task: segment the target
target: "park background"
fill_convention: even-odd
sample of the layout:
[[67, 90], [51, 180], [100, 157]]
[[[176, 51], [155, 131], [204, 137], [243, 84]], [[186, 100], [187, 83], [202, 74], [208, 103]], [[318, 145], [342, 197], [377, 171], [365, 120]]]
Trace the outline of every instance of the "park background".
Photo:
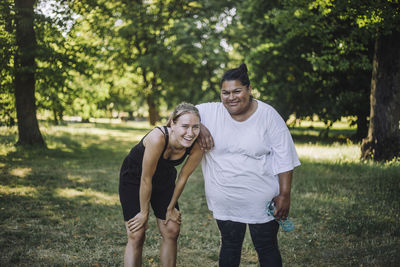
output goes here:
[[[286, 121], [292, 133], [302, 165], [294, 171], [291, 215], [296, 231], [289, 233], [279, 232], [280, 246], [285, 266], [396, 266], [399, 261], [400, 164], [398, 159], [400, 148], [399, 120], [400, 114], [400, 19], [399, 0], [376, 1], [286, 0], [202, 1], [180, 0], [153, 1], [57, 0], [49, 1], [5, 0], [0, 3], [0, 240], [0, 266], [120, 266], [126, 239], [117, 190], [120, 164], [131, 148], [155, 125], [162, 125], [175, 105], [184, 100], [195, 104], [219, 100], [219, 81], [224, 71], [246, 62], [255, 97], [274, 106]], [[218, 230], [206, 206], [201, 170], [197, 169], [190, 179], [179, 203], [184, 217], [179, 242], [178, 266], [216, 266], [219, 246]], [[159, 266], [158, 247], [160, 238], [152, 217], [144, 251], [145, 266]], [[257, 266], [257, 257], [247, 235], [242, 257], [242, 266]]]

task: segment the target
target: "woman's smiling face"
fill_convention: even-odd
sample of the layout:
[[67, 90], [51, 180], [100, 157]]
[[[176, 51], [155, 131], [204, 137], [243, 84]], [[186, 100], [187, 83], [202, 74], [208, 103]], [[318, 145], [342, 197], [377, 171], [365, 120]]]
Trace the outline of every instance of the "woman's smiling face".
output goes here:
[[199, 116], [193, 113], [186, 113], [179, 117], [175, 124], [174, 121], [171, 125], [172, 130], [173, 129], [175, 137], [179, 144], [183, 146], [184, 147], [190, 147], [196, 139], [198, 137], [200, 130], [200, 120]]
[[250, 97], [251, 95], [251, 86], [248, 87], [241, 84], [240, 80], [228, 80], [223, 82], [221, 90], [221, 100], [223, 104], [228, 111], [232, 115], [240, 115], [246, 113], [249, 109], [251, 105]]

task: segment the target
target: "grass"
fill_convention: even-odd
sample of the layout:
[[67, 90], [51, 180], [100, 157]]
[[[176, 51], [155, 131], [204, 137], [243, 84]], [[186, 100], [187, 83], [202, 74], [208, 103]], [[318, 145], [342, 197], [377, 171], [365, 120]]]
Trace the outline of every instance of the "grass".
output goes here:
[[[16, 128], [0, 128], [0, 266], [121, 266], [126, 237], [118, 195], [118, 173], [123, 159], [132, 147], [150, 129], [146, 123], [109, 124], [103, 123], [78, 124], [63, 126], [51, 126], [42, 124], [42, 132], [48, 145], [46, 150], [35, 149], [23, 150], [13, 145], [16, 140]], [[322, 140], [318, 138], [318, 127], [297, 127], [292, 131], [302, 166], [296, 169], [293, 182], [291, 216], [295, 224], [295, 231], [290, 233], [279, 232], [280, 248], [285, 266], [396, 266], [400, 260], [400, 196], [400, 165], [398, 161], [387, 163], [360, 163], [359, 158], [359, 144], [354, 144], [347, 138], [355, 130], [343, 128], [331, 129], [329, 138]], [[216, 224], [206, 206], [201, 170], [197, 169], [190, 179], [180, 200], [183, 222], [179, 243], [178, 266], [217, 266], [219, 243], [219, 236]], [[144, 252], [144, 266], [159, 266], [159, 235], [152, 215]], [[247, 233], [242, 253], [242, 266], [257, 266], [257, 256]]]

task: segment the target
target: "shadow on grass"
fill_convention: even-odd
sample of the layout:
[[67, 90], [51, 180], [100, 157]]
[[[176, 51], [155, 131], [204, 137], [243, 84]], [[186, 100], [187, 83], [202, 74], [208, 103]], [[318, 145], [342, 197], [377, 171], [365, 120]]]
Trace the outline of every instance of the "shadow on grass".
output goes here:
[[[291, 215], [295, 223], [297, 239], [290, 239], [289, 234], [283, 236], [296, 246], [297, 258], [304, 258], [310, 266], [325, 265], [329, 266], [360, 265], [394, 266], [400, 259], [398, 245], [400, 241], [400, 222], [398, 218], [400, 203], [400, 185], [399, 181], [400, 171], [399, 166], [386, 166], [378, 164], [345, 163], [340, 164], [318, 163], [302, 160], [302, 166], [295, 170], [295, 174], [293, 182]], [[316, 257], [308, 257], [308, 253], [315, 253]]]
[[[73, 162], [91, 159], [77, 155], [71, 159], [71, 153], [56, 151], [46, 150], [31, 152], [28, 156], [18, 151], [7, 156], [6, 166], [1, 169], [0, 240], [1, 253], [0, 266], [62, 266], [66, 265], [81, 266], [91, 266], [96, 263], [103, 266], [121, 266], [121, 258], [111, 256], [121, 254], [120, 250], [125, 242], [122, 216], [117, 197], [118, 175], [118, 169], [113, 166], [105, 166], [100, 172], [96, 169], [72, 171], [68, 170], [60, 161]], [[115, 244], [109, 253], [101, 256], [94, 252], [103, 250], [108, 244]], [[33, 159], [38, 156], [43, 158], [40, 162]], [[28, 170], [26, 174], [17, 172], [19, 170]]]
[[96, 135], [84, 134], [74, 134], [65, 132], [55, 136], [50, 136], [46, 138], [46, 142], [50, 145], [57, 144], [55, 148], [49, 148], [25, 147], [16, 146], [16, 150], [8, 153], [5, 158], [4, 161], [12, 162], [24, 159], [35, 159], [39, 158], [58, 159], [68, 158], [72, 159], [87, 158], [93, 157], [100, 154], [102, 157], [107, 156], [113, 157], [117, 154], [121, 154], [121, 150], [128, 150], [138, 142], [132, 142], [132, 140], [117, 140], [112, 137], [100, 137]]
[[[111, 259], [113, 254], [121, 255], [119, 248], [115, 246], [113, 252], [99, 257], [91, 256], [104, 249], [109, 244], [117, 244], [122, 247], [125, 241], [115, 237], [123, 237], [124, 231], [119, 205], [96, 204], [89, 198], [80, 196], [71, 198], [58, 197], [53, 188], [37, 190], [37, 195], [29, 197], [13, 195], [3, 196], [1, 205], [2, 211], [0, 229], [0, 244], [2, 256], [0, 260], [1, 266], [62, 266], [66, 265], [81, 266], [91, 266], [97, 262], [104, 263], [100, 265], [110, 266], [107, 262]], [[121, 257], [114, 259], [112, 266], [121, 265]], [[106, 222], [103, 218], [108, 218]], [[113, 219], [113, 223], [109, 223]]]
[[318, 127], [295, 127], [290, 129], [293, 139], [296, 143], [301, 144], [317, 144], [330, 145], [334, 143], [346, 143], [350, 140], [354, 142], [359, 142], [354, 138], [356, 131], [353, 129], [330, 129], [328, 134], [326, 135], [323, 134], [325, 129]]

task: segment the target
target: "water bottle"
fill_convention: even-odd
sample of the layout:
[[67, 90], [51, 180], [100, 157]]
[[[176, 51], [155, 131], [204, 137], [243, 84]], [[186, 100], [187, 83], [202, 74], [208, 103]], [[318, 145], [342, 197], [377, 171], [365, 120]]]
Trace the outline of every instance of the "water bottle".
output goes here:
[[[294, 223], [288, 218], [284, 219], [286, 220], [278, 219], [280, 220], [275, 219], [280, 225], [285, 232], [289, 232], [293, 230], [294, 230]], [[266, 206], [266, 211], [269, 216], [273, 216], [275, 209], [275, 205], [273, 201], [269, 201]]]

